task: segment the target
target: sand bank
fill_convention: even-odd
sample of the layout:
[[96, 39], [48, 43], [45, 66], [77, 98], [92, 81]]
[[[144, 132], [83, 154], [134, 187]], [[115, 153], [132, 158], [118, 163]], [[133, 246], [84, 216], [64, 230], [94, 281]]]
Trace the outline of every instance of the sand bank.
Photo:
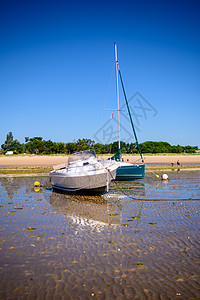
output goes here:
[[[0, 157], [0, 166], [17, 167], [21, 166], [26, 167], [34, 167], [49, 166], [49, 167], [54, 165], [63, 163], [67, 161], [68, 157], [69, 156], [43, 156], [26, 155], [22, 156], [4, 156]], [[145, 163], [171, 164], [172, 162], [176, 163], [178, 159], [179, 160], [181, 164], [200, 164], [200, 155], [151, 155], [153, 156], [148, 155], [144, 156]], [[140, 156], [123, 155], [124, 161], [135, 162], [137, 161], [140, 162]], [[98, 156], [99, 159], [106, 159], [109, 157], [107, 156]]]

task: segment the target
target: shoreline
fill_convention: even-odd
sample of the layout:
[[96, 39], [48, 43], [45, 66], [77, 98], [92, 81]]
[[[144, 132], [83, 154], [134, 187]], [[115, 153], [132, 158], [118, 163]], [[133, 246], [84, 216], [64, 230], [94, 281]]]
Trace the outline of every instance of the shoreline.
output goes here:
[[[38, 177], [48, 176], [54, 165], [66, 163], [68, 159], [67, 155], [52, 155], [46, 156], [29, 155], [17, 156], [0, 156], [0, 178], [19, 177]], [[182, 171], [200, 171], [200, 155], [148, 155], [143, 157], [146, 164], [146, 168], [145, 173], [153, 172], [166, 172], [177, 171], [178, 169]], [[140, 157], [136, 155], [124, 155], [123, 158], [125, 162], [134, 163], [140, 163], [141, 161]], [[109, 155], [102, 155], [97, 157], [99, 160], [104, 159], [108, 159]], [[180, 163], [180, 167], [177, 164], [178, 159]], [[174, 164], [172, 167], [172, 161]]]
[[[9, 178], [26, 177], [47, 177], [49, 176], [49, 172], [44, 173], [37, 172], [39, 173], [5, 173], [1, 174], [0, 172], [0, 178]], [[160, 172], [171, 172], [178, 171], [178, 169], [148, 169], [144, 172], [147, 173], [156, 172], [160, 174]], [[181, 172], [198, 172], [200, 171], [200, 167], [198, 168], [188, 168], [180, 169]], [[140, 178], [139, 180], [141, 180]]]
[[[57, 155], [53, 156], [49, 155], [44, 156], [30, 155], [24, 155], [22, 156], [0, 156], [0, 166], [3, 167], [51, 167], [54, 165], [59, 164], [66, 163], [68, 159], [68, 156]], [[174, 163], [175, 166], [179, 159], [180, 164], [200, 164], [200, 155], [193, 154], [195, 155], [144, 155], [144, 160], [146, 164], [169, 164]], [[141, 159], [139, 155], [123, 155], [124, 162], [136, 163], [140, 163]], [[99, 155], [97, 159], [107, 159], [110, 155]]]

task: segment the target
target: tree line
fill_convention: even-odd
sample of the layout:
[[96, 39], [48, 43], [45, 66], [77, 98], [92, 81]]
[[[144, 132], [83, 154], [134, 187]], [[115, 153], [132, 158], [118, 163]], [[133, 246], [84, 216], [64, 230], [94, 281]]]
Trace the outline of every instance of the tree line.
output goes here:
[[[90, 139], [78, 139], [77, 141], [64, 143], [62, 142], [53, 142], [50, 140], [46, 141], [41, 137], [32, 137], [34, 138], [25, 137], [25, 143], [21, 143], [17, 140], [13, 138], [12, 132], [8, 132], [5, 142], [1, 146], [1, 153], [4, 154], [8, 151], [13, 151], [14, 154], [26, 153], [29, 154], [71, 154], [75, 152], [91, 149], [94, 149], [97, 154], [114, 154], [118, 149], [118, 141], [109, 144], [105, 144], [97, 143]], [[160, 141], [161, 142], [147, 141], [140, 144], [139, 145], [142, 153], [154, 153], [152, 154], [161, 153], [194, 153], [198, 150], [198, 146], [190, 146], [170, 145], [169, 143]], [[135, 143], [126, 143], [122, 141], [121, 144], [121, 152], [124, 154], [140, 154]]]

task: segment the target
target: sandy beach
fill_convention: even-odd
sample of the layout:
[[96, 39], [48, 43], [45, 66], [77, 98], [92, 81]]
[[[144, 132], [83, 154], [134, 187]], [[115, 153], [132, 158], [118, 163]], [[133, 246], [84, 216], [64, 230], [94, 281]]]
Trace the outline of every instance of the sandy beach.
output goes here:
[[[68, 157], [69, 156], [43, 156], [25, 155], [23, 156], [1, 156], [0, 159], [0, 166], [3, 167], [39, 167], [45, 166], [46, 167], [50, 167], [54, 165], [63, 163], [67, 161]], [[148, 155], [144, 156], [145, 163], [150, 164], [154, 163], [161, 164], [168, 164], [175, 163], [179, 160], [181, 164], [200, 164], [200, 155]], [[123, 155], [124, 161], [135, 162], [140, 162], [140, 156]], [[109, 157], [107, 156], [98, 156], [98, 159], [106, 159]]]

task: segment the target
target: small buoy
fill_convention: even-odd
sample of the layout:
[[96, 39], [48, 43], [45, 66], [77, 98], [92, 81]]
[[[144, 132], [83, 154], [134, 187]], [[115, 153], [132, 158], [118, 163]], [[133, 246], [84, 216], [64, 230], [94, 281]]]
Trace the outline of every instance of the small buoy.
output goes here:
[[167, 174], [163, 174], [162, 176], [162, 180], [167, 180], [168, 179], [168, 175]]
[[35, 187], [40, 187], [40, 182], [36, 181], [34, 184]]
[[156, 178], [159, 178], [159, 175], [156, 175]]

